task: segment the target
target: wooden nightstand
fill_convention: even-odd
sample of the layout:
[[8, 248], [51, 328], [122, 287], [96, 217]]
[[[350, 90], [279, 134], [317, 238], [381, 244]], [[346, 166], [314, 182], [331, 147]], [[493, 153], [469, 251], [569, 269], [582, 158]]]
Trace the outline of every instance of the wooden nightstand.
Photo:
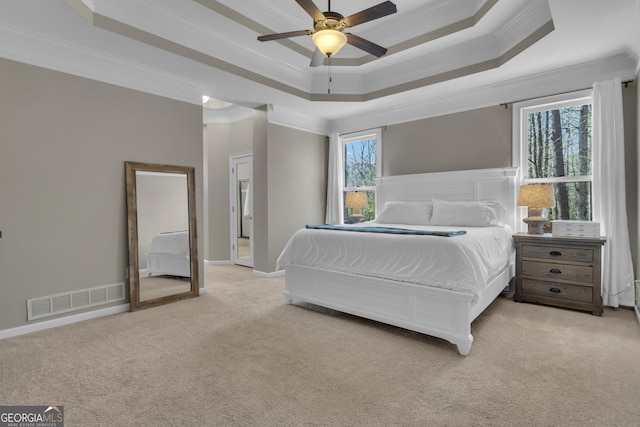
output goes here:
[[601, 315], [603, 311], [601, 293], [601, 249], [606, 240], [604, 237], [596, 238], [568, 237], [554, 236], [550, 234], [536, 235], [518, 233], [513, 236], [516, 248], [516, 286], [514, 300], [520, 302], [530, 302], [588, 311], [595, 315]]

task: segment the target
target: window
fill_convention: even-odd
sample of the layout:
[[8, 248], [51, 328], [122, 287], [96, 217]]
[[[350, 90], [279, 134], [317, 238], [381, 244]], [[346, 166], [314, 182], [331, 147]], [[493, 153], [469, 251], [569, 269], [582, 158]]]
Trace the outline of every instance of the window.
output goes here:
[[344, 173], [343, 201], [344, 209], [343, 215], [344, 223], [355, 223], [375, 219], [375, 178], [380, 176], [380, 166], [381, 136], [380, 129], [341, 136], [341, 141], [343, 149]]
[[592, 109], [591, 90], [532, 101], [514, 106], [514, 112], [517, 116], [518, 143], [513, 152], [520, 152], [516, 163], [520, 166], [521, 184], [548, 183], [553, 184], [556, 202], [555, 208], [550, 210], [549, 219], [576, 220], [591, 220], [593, 216], [592, 197], [593, 174], [592, 169]]

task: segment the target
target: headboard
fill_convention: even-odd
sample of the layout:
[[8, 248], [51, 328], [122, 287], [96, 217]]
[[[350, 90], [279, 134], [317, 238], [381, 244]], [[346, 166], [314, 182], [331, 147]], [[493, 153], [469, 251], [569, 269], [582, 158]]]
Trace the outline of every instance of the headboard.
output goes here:
[[509, 213], [509, 225], [516, 231], [517, 214], [516, 209], [516, 176], [517, 168], [494, 168], [492, 169], [483, 169], [392, 176], [376, 178], [376, 212], [380, 212], [386, 201], [429, 201], [433, 198], [455, 201], [499, 201], [506, 207]]

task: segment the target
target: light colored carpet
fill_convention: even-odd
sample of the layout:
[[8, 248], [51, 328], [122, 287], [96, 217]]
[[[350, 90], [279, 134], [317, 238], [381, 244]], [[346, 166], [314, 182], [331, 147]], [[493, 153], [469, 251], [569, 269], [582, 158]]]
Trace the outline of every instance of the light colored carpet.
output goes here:
[[585, 313], [516, 302], [501, 296], [473, 323], [474, 344], [469, 357], [458, 356], [455, 346], [446, 341], [308, 305], [285, 305], [282, 295], [284, 278], [266, 279], [253, 276], [250, 269], [236, 266], [205, 266], [206, 295], [142, 311], [120, 314], [0, 341], [0, 405], [64, 405], [67, 427], [90, 426], [636, 426], [640, 420], [640, 328], [632, 311], [606, 309], [602, 318]]

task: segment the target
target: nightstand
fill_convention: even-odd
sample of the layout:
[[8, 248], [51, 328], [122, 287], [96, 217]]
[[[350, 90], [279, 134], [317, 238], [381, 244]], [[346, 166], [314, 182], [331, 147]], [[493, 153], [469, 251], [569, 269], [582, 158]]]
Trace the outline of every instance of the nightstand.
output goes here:
[[514, 301], [539, 303], [547, 305], [589, 311], [594, 315], [601, 315], [603, 311], [601, 293], [601, 250], [606, 240], [604, 237], [594, 238], [554, 236], [550, 234], [534, 235], [516, 232], [513, 236], [516, 248], [516, 285]]

